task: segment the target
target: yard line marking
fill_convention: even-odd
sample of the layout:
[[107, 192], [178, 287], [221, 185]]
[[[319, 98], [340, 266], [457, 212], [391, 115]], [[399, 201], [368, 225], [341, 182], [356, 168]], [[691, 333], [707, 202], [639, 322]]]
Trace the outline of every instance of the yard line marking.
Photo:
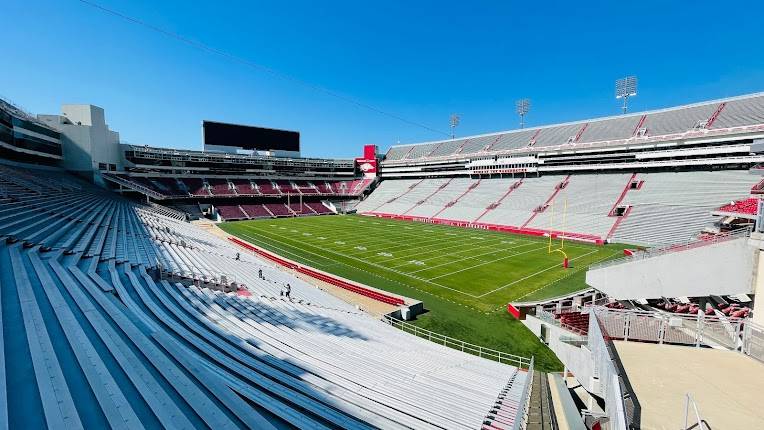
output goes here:
[[541, 247], [532, 249], [532, 250], [522, 252], [514, 254], [476, 265], [465, 268], [428, 279], [428, 280], [432, 280], [437, 279], [448, 276], [468, 270], [470, 270], [487, 264], [491, 264], [499, 261], [517, 256], [522, 255], [540, 250], [548, 248], [546, 245]]
[[[478, 296], [479, 299], [485, 296], [501, 290], [507, 287], [511, 286], [528, 279], [536, 276], [542, 273], [546, 272], [555, 268], [559, 268], [560, 264], [559, 263], [522, 278], [509, 283], [490, 291]], [[581, 258], [585, 257], [599, 251], [595, 249], [587, 253], [581, 255], [577, 257], [571, 259], [571, 261]]]
[[[413, 255], [417, 255], [422, 253], [424, 248], [428, 248], [434, 246], [439, 246], [445, 243], [454, 243], [453, 239], [452, 241], [446, 241], [420, 247], [417, 247], [413, 254]], [[440, 251], [447, 250], [455, 248], [463, 247], [469, 243], [460, 242], [449, 246], [441, 247], [437, 248], [433, 251]], [[462, 252], [470, 250], [486, 248], [498, 244], [494, 243], [483, 245], [464, 250]], [[387, 260], [390, 261], [400, 259], [404, 259], [410, 257], [410, 255], [405, 255], [396, 259]], [[443, 257], [442, 253], [441, 255], [432, 258]], [[425, 252], [433, 252], [431, 251], [424, 251]], [[534, 243], [532, 242], [525, 242], [528, 243]]]
[[[475, 295], [431, 281], [427, 279], [412, 275], [405, 272], [399, 271], [368, 261], [362, 260], [346, 254], [328, 249], [318, 247], [306, 242], [298, 242], [303, 245], [304, 245], [347, 258], [388, 271], [417, 280], [462, 294], [474, 298], [478, 298]], [[281, 243], [288, 246], [292, 246], [282, 240], [267, 236], [266, 234], [260, 233], [264, 230], [251, 226], [247, 226], [247, 229], [252, 231], [252, 233], [265, 237], [267, 239]], [[298, 248], [303, 251], [320, 257], [326, 258], [319, 254], [302, 248]], [[251, 238], [249, 235], [243, 234], [244, 237]], [[291, 240], [293, 239], [285, 238], [287, 240]]]
[[[574, 269], [572, 272], [561, 278], [559, 278], [542, 286], [519, 297], [513, 300], [516, 302], [536, 292], [544, 289], [583, 270], [589, 269], [587, 268], [592, 265], [608, 259], [616, 255], [620, 255], [620, 253], [611, 253], [600, 259], [594, 261], [589, 265]], [[504, 305], [499, 308], [503, 309], [505, 305]], [[592, 288], [587, 286], [587, 290]]]
[[[444, 263], [429, 267], [425, 269], [421, 269], [408, 273], [413, 273], [420, 272], [424, 270], [428, 270], [433, 269], [437, 267], [445, 266], [467, 260], [471, 260], [474, 258], [478, 258], [484, 256], [484, 255], [495, 254], [498, 252], [509, 251], [513, 249], [521, 248], [524, 246], [531, 245], [535, 244], [532, 241], [527, 243], [509, 248], [496, 250], [497, 251], [486, 252], [468, 257], [461, 258], [457, 260], [452, 260]], [[426, 261], [429, 259], [425, 259], [422, 261]], [[443, 255], [438, 256], [443, 258]], [[493, 261], [488, 262], [493, 264]]]

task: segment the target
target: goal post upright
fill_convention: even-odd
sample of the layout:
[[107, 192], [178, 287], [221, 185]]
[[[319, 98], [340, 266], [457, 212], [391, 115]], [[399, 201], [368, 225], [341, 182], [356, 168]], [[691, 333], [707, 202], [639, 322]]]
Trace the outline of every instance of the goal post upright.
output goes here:
[[559, 230], [560, 236], [560, 247], [558, 248], [552, 249], [554, 230], [554, 220], [555, 216], [554, 205], [555, 207], [554, 201], [550, 202], [550, 208], [551, 212], [550, 215], [549, 238], [548, 253], [558, 252], [563, 255], [563, 267], [567, 269], [569, 266], [569, 260], [567, 255], [564, 250], [565, 231], [567, 218], [567, 199], [563, 203], [562, 225], [562, 229]]

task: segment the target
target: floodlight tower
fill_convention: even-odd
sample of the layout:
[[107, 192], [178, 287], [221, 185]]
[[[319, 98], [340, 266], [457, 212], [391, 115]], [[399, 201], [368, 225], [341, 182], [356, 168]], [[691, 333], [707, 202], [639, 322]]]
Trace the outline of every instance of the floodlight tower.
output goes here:
[[516, 101], [516, 111], [520, 118], [520, 129], [524, 128], [524, 119], [525, 115], [529, 112], [531, 105], [530, 99], [524, 98]]
[[637, 95], [637, 80], [636, 76], [627, 76], [627, 77], [616, 80], [615, 85], [616, 99], [623, 99], [623, 103], [622, 108], [624, 115], [627, 111], [628, 107], [628, 98]]
[[452, 114], [450, 117], [451, 138], [452, 139], [456, 138], [455, 137], [455, 128], [459, 125], [460, 121], [460, 116], [457, 114]]

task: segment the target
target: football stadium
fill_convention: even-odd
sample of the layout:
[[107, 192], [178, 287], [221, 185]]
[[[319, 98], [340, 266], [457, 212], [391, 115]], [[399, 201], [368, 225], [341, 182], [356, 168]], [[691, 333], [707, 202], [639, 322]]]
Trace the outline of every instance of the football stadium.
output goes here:
[[[297, 115], [287, 128], [211, 107], [191, 131], [202, 138], [193, 148], [168, 145], [162, 140], [128, 143], [107, 121], [120, 106], [68, 103], [56, 94], [46, 94], [61, 110], [33, 113], [16, 99], [0, 99], [0, 429], [136, 428], [598, 430], [665, 429], [764, 429], [759, 393], [764, 384], [764, 315], [755, 300], [764, 287], [764, 92], [749, 92], [634, 110], [627, 103], [639, 94], [636, 76], [616, 80], [617, 108], [608, 115], [581, 115], [577, 106], [564, 106], [568, 120], [526, 125], [530, 100], [517, 100], [520, 127], [495, 126], [478, 133], [456, 135], [461, 118], [453, 114], [448, 138], [353, 144], [351, 157], [305, 155], [308, 138]], [[250, 67], [247, 61], [96, 3], [81, 2], [94, 13]], [[161, 128], [180, 129], [186, 126], [165, 120]]]

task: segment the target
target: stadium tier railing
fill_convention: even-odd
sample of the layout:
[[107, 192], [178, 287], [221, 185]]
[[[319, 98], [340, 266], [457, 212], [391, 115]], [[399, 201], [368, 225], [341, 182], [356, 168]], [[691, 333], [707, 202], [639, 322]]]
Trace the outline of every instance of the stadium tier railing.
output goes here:
[[605, 333], [609, 339], [628, 341], [634, 341], [693, 346], [699, 347], [703, 346], [720, 347], [735, 351], [740, 350], [745, 335], [744, 328], [753, 325], [750, 321], [740, 318], [705, 315], [701, 313], [694, 315], [619, 309], [613, 309], [601, 307], [594, 307], [590, 310], [596, 315]]
[[[572, 326], [568, 324], [564, 323], [553, 313], [544, 309], [542, 305], [538, 305], [536, 308], [536, 317], [537, 317], [544, 321], [583, 336], [587, 334], [580, 329]], [[572, 312], [580, 312], [581, 308], [577, 306], [572, 306], [570, 307], [565, 307], [561, 308], [560, 313]]]
[[682, 243], [663, 247], [651, 248], [641, 252], [636, 252], [631, 255], [594, 264], [589, 266], [588, 270], [594, 270], [651, 258], [671, 253], [678, 252], [727, 241], [750, 236], [752, 229], [749, 227], [716, 235], [702, 239], [695, 239]]
[[104, 173], [102, 176], [107, 179], [118, 184], [126, 187], [132, 189], [139, 191], [149, 196], [158, 200], [162, 200], [168, 198], [165, 195], [146, 187], [135, 182], [129, 181], [122, 178], [116, 175]]
[[650, 342], [662, 344], [666, 343], [699, 347], [708, 346], [738, 352], [764, 363], [764, 327], [746, 318], [737, 318], [722, 316], [674, 314], [670, 313], [612, 309], [601, 307], [595, 307], [590, 310], [595, 313], [609, 339], [629, 341]]
[[[685, 402], [685, 413], [684, 426], [681, 430], [711, 430], [710, 425], [702, 417], [699, 411], [696, 403], [689, 392], [688, 394], [687, 392]], [[690, 407], [692, 407], [692, 411], [695, 418], [695, 423], [691, 425], [690, 422]]]
[[469, 343], [425, 329], [419, 327], [415, 325], [395, 318], [389, 315], [383, 315], [383, 321], [390, 325], [403, 331], [428, 340], [432, 342], [464, 352], [504, 364], [511, 365], [523, 369], [530, 369], [533, 362], [533, 358], [524, 357], [492, 349]]
[[527, 371], [527, 381], [523, 389], [522, 395], [519, 400], [519, 406], [518, 413], [513, 424], [513, 430], [527, 430], [530, 407], [530, 403], [532, 391], [532, 383], [534, 375], [534, 358], [531, 356]]
[[611, 340], [602, 329], [597, 317], [593, 317], [589, 319], [588, 347], [591, 352], [594, 365], [594, 375], [598, 377], [600, 385], [600, 395], [605, 401], [605, 413], [608, 417], [610, 430], [623, 430], [640, 428], [641, 408], [631, 387], [627, 382], [625, 372], [619, 364]]

